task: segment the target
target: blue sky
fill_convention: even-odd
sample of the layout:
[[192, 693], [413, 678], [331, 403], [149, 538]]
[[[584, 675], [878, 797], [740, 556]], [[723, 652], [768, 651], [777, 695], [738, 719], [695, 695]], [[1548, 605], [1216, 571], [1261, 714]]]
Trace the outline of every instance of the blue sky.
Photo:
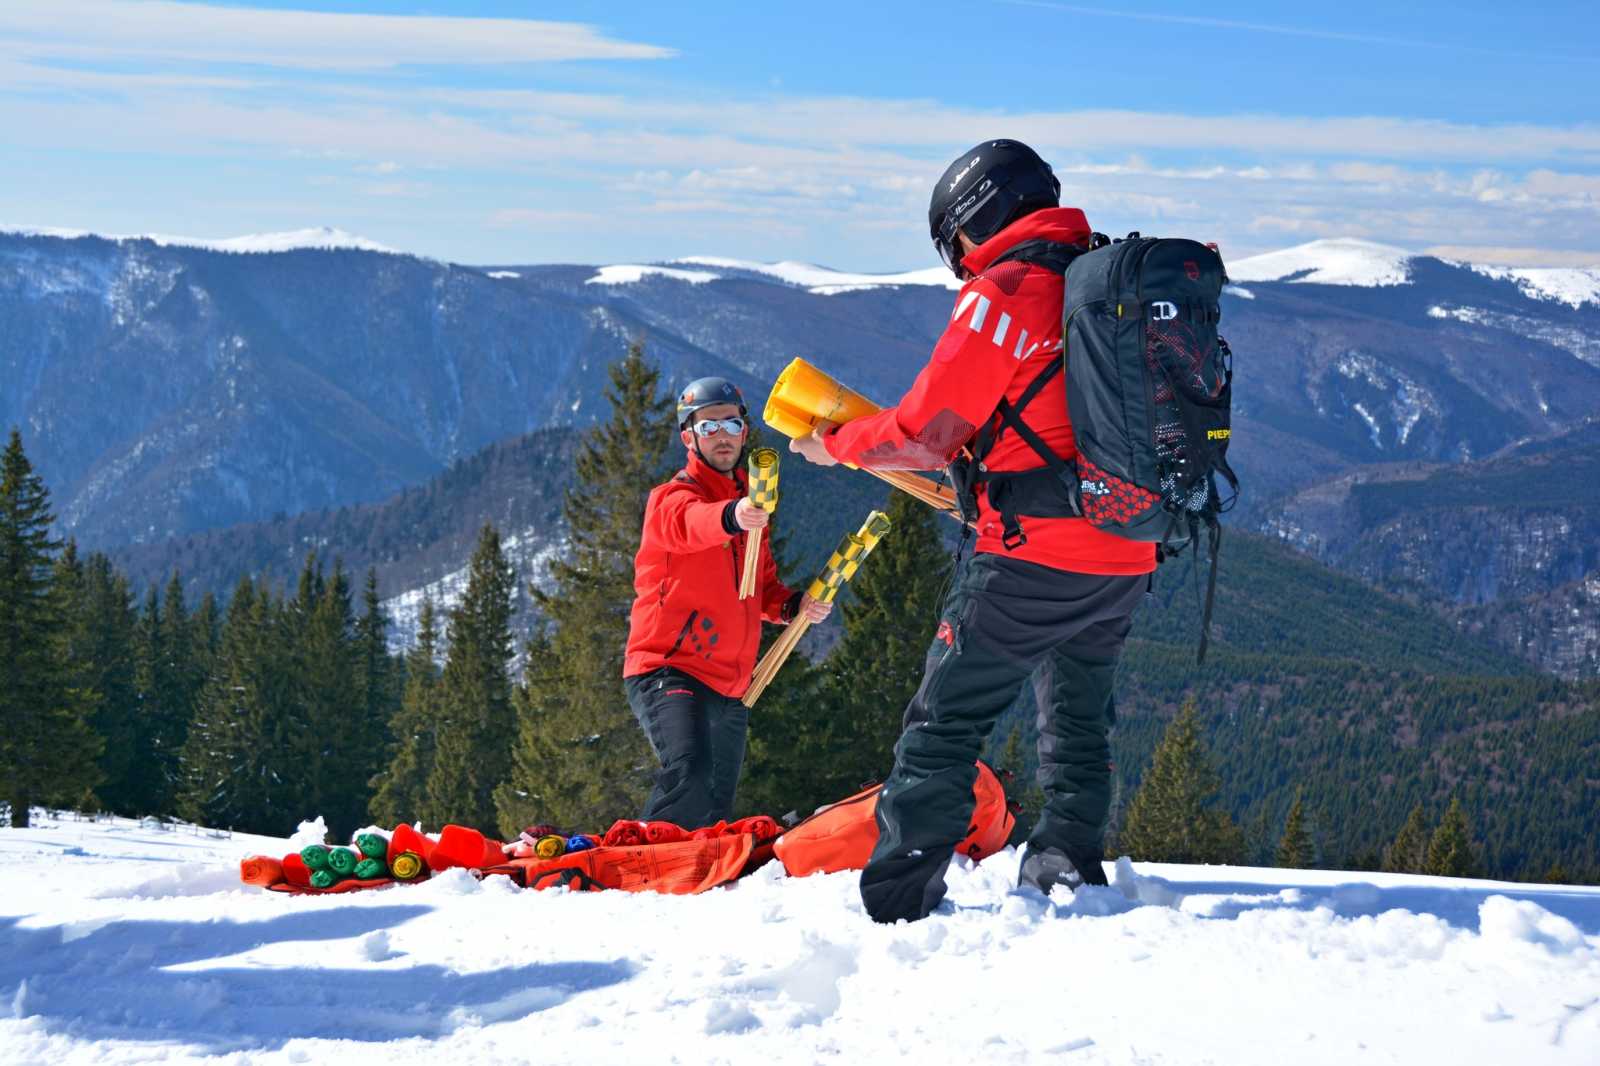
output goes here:
[[1176, 233], [1217, 240], [1233, 257], [1343, 235], [1480, 260], [1528, 265], [1600, 264], [1600, 30], [1579, 4], [1416, 3], [1400, 13], [1380, 4], [1071, 4], [1042, 0], [969, 0], [965, 3], [671, 4], [313, 0], [199, 4], [149, 0], [9, 0], [0, 6], [0, 225], [219, 237], [328, 224], [410, 251], [468, 263], [640, 262], [690, 255], [806, 260], [852, 270], [902, 270], [936, 263], [924, 223], [929, 186], [948, 160], [992, 135], [1028, 139], [1057, 167], [1068, 197], [1102, 230]]

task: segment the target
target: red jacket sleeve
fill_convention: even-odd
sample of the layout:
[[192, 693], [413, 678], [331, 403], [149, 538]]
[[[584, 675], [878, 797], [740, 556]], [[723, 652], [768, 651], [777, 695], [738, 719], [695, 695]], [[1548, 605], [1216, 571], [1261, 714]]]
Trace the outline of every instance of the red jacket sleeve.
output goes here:
[[722, 515], [729, 501], [705, 501], [700, 499], [694, 487], [674, 480], [654, 490], [647, 504], [642, 539], [670, 552], [689, 552], [705, 550], [726, 543], [732, 539], [722, 524]]
[[793, 596], [793, 590], [783, 584], [780, 579], [775, 560], [770, 549], [771, 539], [770, 535], [763, 535], [761, 546], [760, 581], [761, 585], [762, 615], [765, 620], [776, 623], [783, 623], [790, 620], [783, 617], [783, 609], [788, 600]]
[[822, 438], [828, 451], [835, 459], [872, 469], [936, 469], [945, 465], [993, 414], [1024, 359], [1035, 351], [1049, 326], [1026, 319], [1025, 311], [988, 278], [979, 276], [962, 288], [950, 323], [938, 341], [931, 358], [899, 403], [878, 413], [848, 422]]

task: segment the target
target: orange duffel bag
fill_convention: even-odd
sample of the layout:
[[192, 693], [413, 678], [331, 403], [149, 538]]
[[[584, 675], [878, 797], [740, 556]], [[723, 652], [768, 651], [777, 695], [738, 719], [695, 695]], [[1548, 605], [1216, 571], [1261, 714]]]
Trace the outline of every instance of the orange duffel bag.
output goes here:
[[695, 840], [649, 845], [601, 847], [572, 852], [554, 859], [520, 858], [485, 872], [512, 872], [526, 888], [537, 889], [565, 886], [578, 890], [620, 889], [625, 891], [694, 894], [736, 879], [746, 870], [755, 847], [755, 838], [749, 834], [730, 834]]
[[[773, 847], [789, 876], [803, 876], [813, 873], [863, 869], [879, 837], [875, 814], [881, 783], [821, 809], [782, 835]], [[987, 764], [980, 761], [974, 791], [976, 803], [967, 834], [957, 846], [956, 851], [978, 862], [1004, 848], [1016, 821], [999, 778]]]

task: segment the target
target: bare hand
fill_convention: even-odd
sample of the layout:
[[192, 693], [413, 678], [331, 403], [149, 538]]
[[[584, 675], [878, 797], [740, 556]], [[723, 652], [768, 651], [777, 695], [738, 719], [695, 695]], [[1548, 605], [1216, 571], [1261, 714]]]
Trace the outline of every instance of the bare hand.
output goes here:
[[789, 447], [790, 451], [799, 454], [813, 464], [826, 467], [836, 465], [838, 461], [830, 455], [821, 439], [835, 424], [826, 420], [821, 420], [811, 435], [792, 439]]
[[746, 531], [751, 531], [766, 527], [770, 519], [769, 513], [746, 498], [738, 501], [735, 510], [735, 521], [740, 528]]
[[803, 593], [800, 604], [798, 613], [812, 623], [822, 622], [829, 614], [833, 608], [833, 603], [819, 601], [811, 597], [810, 593]]

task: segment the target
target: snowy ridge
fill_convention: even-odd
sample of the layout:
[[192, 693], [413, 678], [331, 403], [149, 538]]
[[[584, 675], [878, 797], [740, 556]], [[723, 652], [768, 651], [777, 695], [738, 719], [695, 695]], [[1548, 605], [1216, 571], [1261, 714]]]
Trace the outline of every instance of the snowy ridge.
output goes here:
[[337, 228], [319, 227], [275, 233], [257, 234], [218, 239], [152, 234], [120, 235], [98, 234], [88, 231], [54, 228], [7, 228], [0, 231], [23, 236], [41, 236], [68, 239], [98, 238], [116, 242], [147, 240], [160, 246], [189, 247], [214, 251], [242, 254], [265, 254], [307, 249], [320, 250], [340, 250], [349, 249], [392, 254], [406, 254], [373, 241]]
[[637, 283], [648, 277], [662, 277], [694, 284], [701, 284], [719, 279], [720, 275], [704, 271], [685, 270], [659, 266], [623, 264], [600, 267], [585, 283], [591, 285], [620, 285]]
[[718, 257], [693, 256], [677, 259], [672, 262], [767, 275], [817, 294], [828, 295], [857, 290], [899, 285], [925, 285], [958, 290], [962, 285], [947, 269], [940, 267], [905, 272], [882, 274], [842, 272], [811, 264], [791, 261], [765, 263]]
[[1560, 302], [1576, 309], [1587, 303], [1600, 304], [1600, 268], [1509, 268], [1473, 264], [1472, 269], [1483, 275], [1499, 280], [1513, 280], [1526, 295], [1534, 298]]
[[842, 1062], [1189, 1064], [1341, 1066], [1370, 1062], [1589, 1066], [1600, 1059], [1600, 890], [1383, 874], [1115, 863], [1110, 886], [1042, 897], [1014, 892], [1015, 851], [950, 866], [948, 901], [925, 922], [878, 927], [864, 917], [852, 872], [790, 880], [772, 863], [731, 887], [696, 896], [520, 890], [504, 876], [478, 881], [459, 869], [417, 886], [308, 899], [239, 886], [237, 859], [250, 853], [285, 854], [288, 840], [44, 816], [33, 829], [0, 831], [0, 1062], [48, 1066], [161, 1062], [657, 1062], [799, 1064]]
[[585, 284], [618, 285], [637, 283], [649, 277], [661, 277], [697, 284], [723, 279], [724, 274], [682, 267], [709, 267], [715, 270], [762, 275], [806, 290], [815, 295], [829, 295], [901, 285], [929, 285], [958, 290], [960, 283], [946, 270], [939, 268], [888, 274], [868, 274], [843, 272], [800, 262], [765, 263], [719, 257], [694, 256], [671, 260], [673, 266], [624, 264], [600, 267]]
[[1403, 285], [1409, 282], [1411, 253], [1397, 247], [1355, 239], [1325, 239], [1278, 251], [1239, 260], [1228, 264], [1227, 271], [1230, 281], [1251, 282], [1287, 281], [1305, 283], [1370, 287]]

